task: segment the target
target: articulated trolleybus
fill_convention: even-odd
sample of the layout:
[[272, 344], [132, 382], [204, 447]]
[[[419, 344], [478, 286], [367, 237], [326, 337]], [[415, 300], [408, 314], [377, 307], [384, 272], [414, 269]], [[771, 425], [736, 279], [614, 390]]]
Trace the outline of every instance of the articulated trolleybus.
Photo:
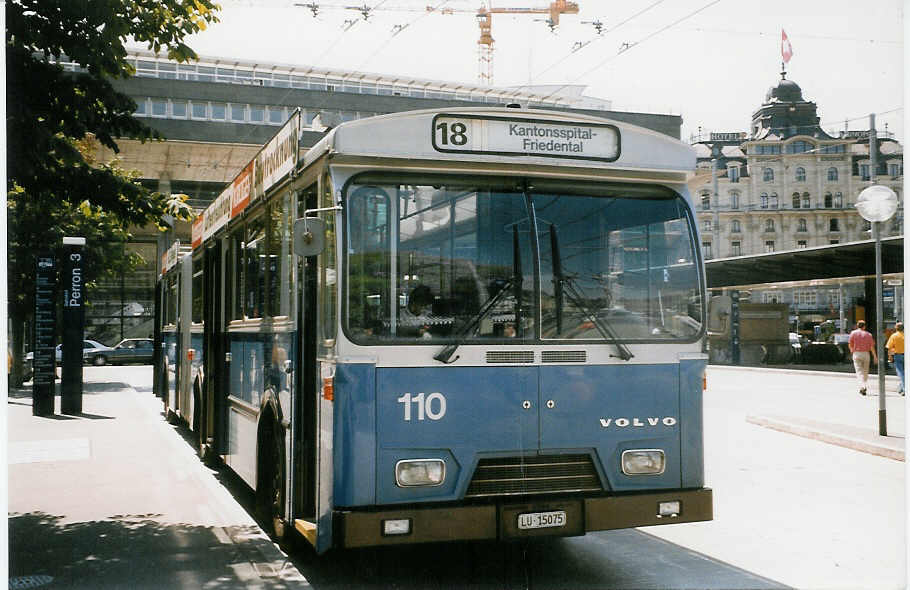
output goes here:
[[160, 284], [158, 387], [169, 415], [187, 423], [200, 439], [200, 451], [222, 461], [251, 487], [275, 537], [296, 529], [321, 553], [327, 549], [436, 541], [582, 535], [589, 531], [711, 520], [713, 501], [703, 475], [703, 414], [705, 281], [686, 178], [694, 169], [694, 154], [686, 144], [650, 130], [580, 114], [508, 108], [465, 108], [391, 114], [340, 124], [304, 154], [299, 151], [300, 117], [296, 114], [194, 224], [192, 253], [171, 256]]

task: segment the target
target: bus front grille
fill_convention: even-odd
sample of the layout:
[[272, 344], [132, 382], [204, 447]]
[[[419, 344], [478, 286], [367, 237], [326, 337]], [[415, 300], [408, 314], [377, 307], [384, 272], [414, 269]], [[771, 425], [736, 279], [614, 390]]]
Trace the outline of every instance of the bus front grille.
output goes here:
[[590, 492], [603, 490], [598, 476], [590, 457], [586, 455], [549, 455], [551, 456], [489, 458], [480, 460], [466, 492], [466, 497], [508, 496], [515, 495], [540, 494], [559, 492]]
[[534, 351], [488, 351], [486, 354], [486, 363], [534, 363]]

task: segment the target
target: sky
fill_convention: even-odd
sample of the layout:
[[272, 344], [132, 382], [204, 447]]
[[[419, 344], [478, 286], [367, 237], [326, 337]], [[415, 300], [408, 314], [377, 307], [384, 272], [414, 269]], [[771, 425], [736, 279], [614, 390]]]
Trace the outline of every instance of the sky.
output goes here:
[[[876, 113], [876, 126], [904, 138], [903, 0], [646, 0], [577, 0], [580, 13], [563, 15], [555, 32], [550, 32], [542, 14], [493, 14], [492, 34], [495, 40], [493, 82], [496, 87], [530, 84], [586, 84], [585, 94], [612, 101], [613, 110], [682, 115], [682, 140], [697, 131], [748, 131], [752, 113], [760, 106], [768, 89], [781, 78], [781, 29], [786, 31], [793, 49], [786, 76], [801, 86], [804, 98], [816, 102], [822, 126], [828, 131], [869, 128], [869, 113]], [[320, 5], [317, 16], [294, 0], [222, 0], [221, 22], [188, 40], [199, 55], [420, 77], [457, 82], [478, 83], [478, 28], [475, 14], [482, 0], [365, 0], [374, 9], [366, 22], [358, 11], [341, 8], [360, 2], [296, 0], [303, 5], [313, 2]], [[550, 0], [491, 0], [493, 7], [547, 7]], [[426, 13], [426, 6], [453, 10], [453, 14]], [[602, 23], [602, 34], [596, 34], [595, 21]]]

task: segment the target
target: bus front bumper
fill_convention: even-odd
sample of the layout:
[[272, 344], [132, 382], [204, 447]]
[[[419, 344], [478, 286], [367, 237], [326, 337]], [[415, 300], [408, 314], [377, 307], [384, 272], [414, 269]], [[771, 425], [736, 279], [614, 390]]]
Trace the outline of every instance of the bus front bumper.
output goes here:
[[[344, 548], [431, 542], [485, 540], [503, 540], [539, 536], [576, 536], [595, 531], [713, 520], [713, 498], [711, 488], [690, 490], [681, 490], [581, 498], [552, 498], [519, 502], [498, 501], [494, 504], [434, 507], [412, 507], [374, 511], [336, 511], [336, 545]], [[561, 525], [538, 528], [519, 528], [519, 515], [560, 514]], [[678, 502], [678, 512], [667, 514], [666, 506], [674, 506]], [[387, 534], [392, 528], [397, 534]], [[390, 520], [395, 526], [386, 526]], [[660, 514], [662, 504], [665, 514]]]

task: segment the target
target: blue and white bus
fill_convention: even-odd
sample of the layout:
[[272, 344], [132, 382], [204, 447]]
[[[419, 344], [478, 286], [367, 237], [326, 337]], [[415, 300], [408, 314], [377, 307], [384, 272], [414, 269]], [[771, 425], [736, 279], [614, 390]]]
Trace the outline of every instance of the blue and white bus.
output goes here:
[[[705, 280], [686, 177], [694, 171], [695, 155], [688, 145], [647, 129], [575, 113], [508, 108], [418, 110], [343, 123], [302, 154], [297, 113], [194, 224], [193, 252], [161, 277], [165, 285], [179, 272], [185, 286], [177, 317], [177, 385], [187, 389], [172, 412], [196, 429], [203, 451], [220, 459], [251, 487], [275, 537], [296, 529], [321, 553], [327, 549], [438, 541], [581, 535], [589, 531], [711, 520], [713, 500], [704, 480], [702, 398], [705, 367]], [[165, 310], [179, 290], [160, 289]]]

